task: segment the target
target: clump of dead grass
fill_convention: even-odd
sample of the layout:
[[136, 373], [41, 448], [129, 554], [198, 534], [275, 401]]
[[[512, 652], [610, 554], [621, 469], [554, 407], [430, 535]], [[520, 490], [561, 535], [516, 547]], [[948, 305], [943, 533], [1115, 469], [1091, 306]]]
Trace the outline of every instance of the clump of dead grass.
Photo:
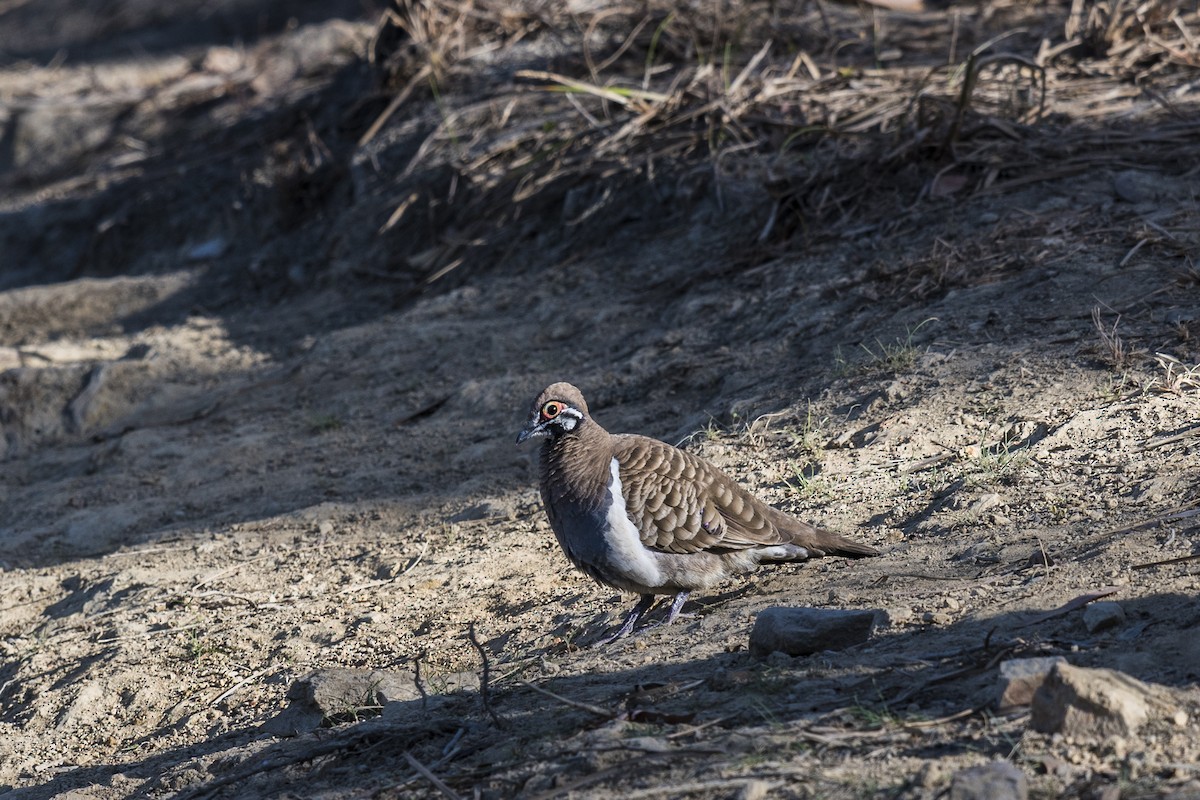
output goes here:
[[1100, 341], [1101, 356], [1113, 367], [1119, 370], [1123, 370], [1129, 367], [1133, 353], [1128, 347], [1118, 331], [1120, 320], [1120, 315], [1116, 316], [1110, 327], [1104, 320], [1102, 309], [1097, 306], [1092, 309], [1091, 317]]
[[[1106, 322], [1101, 307], [1094, 307], [1092, 313], [1092, 318], [1100, 343], [1099, 350], [1103, 359], [1121, 374], [1121, 383], [1113, 393], [1118, 398], [1129, 392], [1179, 395], [1189, 391], [1200, 389], [1200, 364], [1189, 364], [1174, 355], [1158, 352], [1151, 356], [1141, 349], [1129, 346], [1118, 330], [1121, 318], [1118, 314], [1110, 324]], [[1149, 371], [1142, 370], [1135, 376], [1136, 367], [1144, 365], [1151, 361], [1156, 368]]]
[[[516, 224], [538, 229], [547, 213], [563, 215], [566, 226], [594, 225], [597, 211], [618, 201], [622, 187], [690, 177], [708, 185], [722, 206], [728, 181], [756, 181], [775, 199], [765, 219], [755, 220], [755, 244], [763, 251], [830, 236], [884, 234], [905, 224], [897, 209], [928, 200], [1006, 190], [1171, 152], [1172, 161], [1200, 155], [1194, 115], [1184, 113], [1189, 70], [1200, 64], [1200, 12], [1163, 0], [1129, 4], [1084, 0], [1027, 8], [1019, 4], [983, 3], [972, 9], [914, 14], [815, 3], [786, 14], [773, 3], [663, 0], [581, 7], [530, 0], [400, 0], [381, 20], [371, 53], [397, 94], [362, 138], [366, 143], [418, 96], [435, 100], [438, 120], [402, 174], [447, 165], [455, 177], [437, 188], [405, 193], [383, 232], [423, 218], [414, 208], [452, 203], [452, 233], [415, 266], [435, 278], [462, 261], [464, 251], [496, 241]], [[489, 82], [487, 101], [467, 100], [455, 87]]]
[[1187, 364], [1172, 355], [1161, 353], [1155, 353], [1154, 359], [1160, 371], [1153, 375], [1146, 384], [1146, 389], [1153, 392], [1178, 395], [1188, 391], [1200, 390], [1200, 364]]

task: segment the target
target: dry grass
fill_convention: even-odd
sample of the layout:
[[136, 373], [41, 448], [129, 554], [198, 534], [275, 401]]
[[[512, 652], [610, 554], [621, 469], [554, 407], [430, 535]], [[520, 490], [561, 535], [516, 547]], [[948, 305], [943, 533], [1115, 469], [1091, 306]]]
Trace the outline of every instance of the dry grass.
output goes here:
[[[1195, 104], [1185, 93], [1200, 59], [1200, 13], [1166, 0], [1129, 4], [1081, 0], [1046, 4], [994, 2], [967, 9], [910, 14], [814, 2], [786, 15], [775, 3], [656, 0], [575, 10], [538, 0], [402, 0], [382, 18], [371, 53], [398, 93], [363, 139], [370, 140], [416, 93], [433, 93], [440, 118], [404, 172], [445, 164], [458, 176], [451, 187], [404, 196], [385, 229], [396, 227], [417, 208], [453, 199], [459, 211], [453, 240], [442, 240], [419, 266], [433, 278], [446, 273], [469, 248], [488, 244], [498, 231], [559, 205], [575, 189], [565, 214], [567, 225], [586, 225], [622, 184], [692, 179], [711, 183], [720, 203], [728, 181], [752, 180], [766, 186], [776, 200], [756, 238], [762, 251], [844, 233], [852, 224], [880, 234], [903, 222], [882, 215], [901, 196], [905, 204], [982, 192], [1002, 192], [1099, 168], [1138, 163], [1169, 148], [1176, 162], [1200, 157]], [[484, 80], [492, 83], [485, 103], [463, 101], [455, 88]]]
[[1131, 354], [1122, 338], [1117, 331], [1121, 320], [1119, 314], [1109, 327], [1104, 320], [1101, 307], [1094, 307], [1091, 314], [1093, 323], [1101, 343], [1102, 356], [1115, 368], [1119, 370], [1128, 367]]
[[1154, 359], [1161, 371], [1148, 382], [1146, 388], [1150, 391], [1169, 394], [1181, 394], [1186, 391], [1200, 390], [1200, 364], [1187, 365], [1177, 358], [1168, 354], [1156, 353]]

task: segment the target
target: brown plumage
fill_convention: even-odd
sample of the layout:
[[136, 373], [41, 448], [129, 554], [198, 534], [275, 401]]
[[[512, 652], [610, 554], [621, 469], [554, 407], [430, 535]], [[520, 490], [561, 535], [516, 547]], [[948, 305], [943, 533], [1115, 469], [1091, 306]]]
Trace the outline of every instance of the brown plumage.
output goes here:
[[689, 591], [709, 587], [726, 578], [755, 569], [760, 562], [804, 560], [831, 554], [854, 558], [877, 555], [876, 549], [802, 522], [764, 503], [709, 462], [665, 443], [642, 436], [610, 434], [591, 418], [581, 392], [569, 383], [556, 383], [544, 390], [532, 404], [527, 423], [518, 437], [518, 444], [530, 438], [545, 438], [541, 453], [541, 489], [544, 506], [559, 543], [572, 563], [601, 583], [642, 594], [642, 599], [615, 636], [627, 634], [660, 594], [675, 594], [668, 620], [674, 620]]

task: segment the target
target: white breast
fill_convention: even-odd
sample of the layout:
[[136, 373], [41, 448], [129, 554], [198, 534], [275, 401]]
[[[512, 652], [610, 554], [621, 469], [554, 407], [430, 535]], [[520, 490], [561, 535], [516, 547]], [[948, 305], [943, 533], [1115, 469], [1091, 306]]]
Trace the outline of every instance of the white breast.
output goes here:
[[611, 498], [604, 535], [606, 542], [611, 572], [619, 575], [631, 584], [629, 588], [635, 591], [643, 591], [663, 585], [663, 578], [654, 554], [645, 548], [641, 542], [639, 531], [628, 517], [619, 474], [619, 465], [617, 459], [613, 458], [610, 465], [611, 479], [609, 490]]

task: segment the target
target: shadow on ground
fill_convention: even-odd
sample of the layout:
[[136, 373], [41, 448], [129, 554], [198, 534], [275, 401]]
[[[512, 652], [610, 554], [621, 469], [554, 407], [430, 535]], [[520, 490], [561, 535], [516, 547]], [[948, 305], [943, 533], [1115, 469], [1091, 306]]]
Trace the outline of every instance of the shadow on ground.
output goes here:
[[[168, 790], [178, 799], [319, 792], [332, 789], [346, 772], [369, 775], [375, 791], [421, 783], [404, 754], [437, 767], [437, 774], [459, 792], [469, 793], [483, 773], [493, 776], [482, 788], [510, 796], [522, 794], [525, 780], [587, 783], [619, 780], [633, 774], [599, 765], [588, 748], [605, 747], [616, 762], [636, 767], [637, 780], [652, 785], [699, 746], [709, 759], [733, 763], [762, 755], [752, 738], [729, 739], [726, 732], [762, 725], [762, 748], [782, 737], [809, 751], [818, 762], [838, 762], [838, 736], [829, 727], [805, 737], [810, 726], [848, 708], [853, 712], [838, 718], [844, 734], [910, 734], [887, 739], [894, 758], [926, 758], [968, 753], [991, 759], [1012, 756], [1012, 729], [991, 719], [999, 690], [997, 664], [1007, 658], [1060, 655], [1076, 666], [1108, 665], [1121, 653], [1125, 670], [1139, 679], [1184, 689], [1196, 687], [1200, 665], [1178, 658], [1180, 641], [1200, 622], [1200, 605], [1194, 596], [1163, 594], [1122, 601], [1128, 620], [1119, 628], [1097, 636], [1086, 633], [1079, 608], [1053, 617], [1034, 610], [965, 620], [946, 626], [916, 626], [879, 631], [871, 642], [848, 650], [797, 658], [754, 659], [744, 650], [673, 663], [653, 661], [643, 666], [538, 680], [556, 699], [505, 680], [490, 687], [488, 706], [478, 692], [394, 704], [384, 717], [281, 740], [242, 730], [157, 755], [140, 762], [82, 768], [4, 796], [19, 800], [54, 798], [65, 787], [120, 781], [132, 797], [149, 797]], [[703, 620], [617, 642], [602, 651], [621, 661], [664, 636], [702, 636]], [[929, 718], [974, 719], [971, 736], [944, 737]], [[618, 734], [588, 743], [585, 732], [617, 723]], [[556, 646], [522, 654], [526, 665], [554, 656]], [[506, 670], [502, 653], [493, 656], [492, 675]], [[660, 751], [646, 751], [645, 736], [662, 743]], [[677, 741], [671, 735], [708, 729]], [[708, 611], [714, 617], [726, 616], [719, 606]], [[914, 778], [900, 773], [898, 786]]]

